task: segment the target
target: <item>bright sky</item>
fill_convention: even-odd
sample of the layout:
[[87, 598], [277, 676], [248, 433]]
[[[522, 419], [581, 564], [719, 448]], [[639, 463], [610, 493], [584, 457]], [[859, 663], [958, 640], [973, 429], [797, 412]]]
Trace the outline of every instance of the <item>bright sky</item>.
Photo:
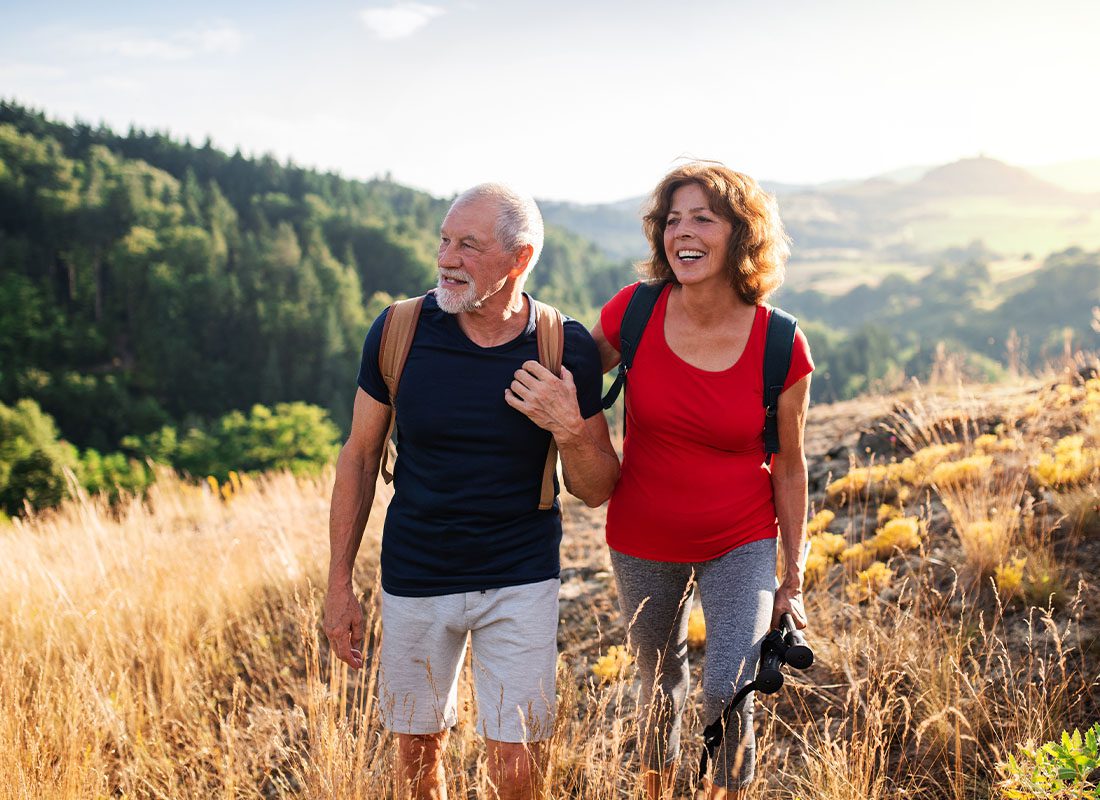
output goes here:
[[444, 196], [487, 179], [510, 180], [541, 198], [599, 202], [644, 194], [680, 156], [713, 158], [765, 180], [798, 183], [862, 177], [915, 164], [938, 164], [981, 153], [1022, 165], [1100, 157], [1100, 108], [1095, 94], [1100, 68], [1100, 3], [1095, 0], [829, 0], [631, 1], [567, 0], [363, 0], [359, 2], [60, 2], [22, 3], [0, 0], [0, 94], [60, 118], [163, 130], [200, 142], [209, 135], [218, 147], [261, 153], [363, 179], [389, 172], [394, 179]]

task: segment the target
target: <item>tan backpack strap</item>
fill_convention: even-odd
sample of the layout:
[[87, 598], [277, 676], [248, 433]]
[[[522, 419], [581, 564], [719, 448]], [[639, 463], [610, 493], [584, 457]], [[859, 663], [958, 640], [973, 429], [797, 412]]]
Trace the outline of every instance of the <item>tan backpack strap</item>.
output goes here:
[[533, 300], [535, 305], [536, 321], [536, 332], [539, 356], [539, 362], [557, 376], [561, 377], [561, 369], [564, 350], [564, 322], [561, 312], [555, 307]]
[[392, 303], [384, 323], [379, 352], [379, 368], [388, 391], [391, 405], [390, 420], [380, 467], [381, 473], [386, 483], [391, 483], [394, 478], [388, 464], [396, 455], [396, 446], [393, 440], [396, 414], [395, 403], [401, 376], [411, 347], [424, 298], [420, 296]]
[[[536, 337], [540, 363], [560, 378], [564, 349], [564, 323], [560, 311], [554, 307], [532, 299], [535, 306]], [[547, 510], [552, 508], [555, 497], [554, 480], [557, 463], [557, 448], [556, 443], [552, 437], [550, 443], [544, 467], [538, 510]]]

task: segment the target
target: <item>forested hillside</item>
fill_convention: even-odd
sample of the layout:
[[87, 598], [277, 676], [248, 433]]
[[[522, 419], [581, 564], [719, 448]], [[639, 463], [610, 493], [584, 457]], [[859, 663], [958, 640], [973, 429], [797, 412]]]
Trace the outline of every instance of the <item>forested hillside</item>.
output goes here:
[[[360, 347], [369, 321], [394, 297], [422, 292], [434, 283], [437, 228], [449, 202], [383, 179], [363, 181], [177, 140], [167, 134], [60, 123], [11, 102], [0, 103], [0, 435], [0, 507], [14, 514], [28, 496], [48, 506], [65, 494], [66, 468], [87, 488], [139, 487], [152, 480], [148, 460], [226, 481], [230, 471], [325, 463], [348, 422]], [[998, 255], [981, 244], [918, 254], [900, 272], [839, 292], [823, 261], [812, 281], [799, 243], [800, 205], [780, 206], [794, 221], [796, 256], [789, 281], [776, 300], [801, 317], [817, 361], [814, 400], [832, 401], [928, 374], [946, 351], [973, 377], [996, 378], [1009, 366], [1037, 367], [1069, 348], [1100, 350], [1091, 310], [1100, 305], [1100, 253], [1073, 248], [1028, 263], [1014, 276], [990, 271]], [[585, 207], [544, 203], [548, 218], [596, 236], [594, 240], [553, 224], [528, 288], [591, 325], [601, 304], [634, 276], [630, 260], [608, 253], [611, 238], [598, 236], [617, 215], [640, 219], [634, 202], [606, 208], [604, 216], [587, 220]], [[922, 184], [958, 191], [955, 169]], [[1013, 188], [1026, 179], [984, 163]], [[875, 203], [863, 204], [859, 214], [869, 219]], [[1051, 189], [1053, 200], [1064, 204], [1067, 193]]]
[[1100, 308], [1100, 253], [1073, 248], [1051, 255], [1039, 268], [1017, 278], [997, 284], [982, 254], [942, 253], [925, 276], [914, 280], [901, 275], [888, 276], [875, 286], [860, 285], [841, 295], [784, 287], [775, 301], [800, 317], [810, 337], [820, 368], [815, 378], [815, 399], [835, 400], [853, 397], [881, 383], [896, 383], [901, 376], [928, 377], [938, 356], [951, 353], [971, 379], [995, 380], [1012, 369], [1037, 369], [1062, 356], [1067, 347], [1071, 352], [1100, 350], [1100, 325], [1094, 309]]
[[[143, 434], [189, 418], [206, 419], [254, 404], [299, 400], [327, 407], [341, 426], [347, 425], [360, 347], [369, 321], [392, 297], [422, 292], [434, 283], [436, 231], [449, 202], [384, 180], [352, 181], [264, 158], [252, 159], [134, 129], [122, 136], [102, 127], [62, 124], [7, 102], [0, 107], [0, 403], [31, 397], [58, 421], [63, 435], [83, 447], [114, 448], [127, 434]], [[553, 229], [530, 285], [543, 297], [584, 318], [630, 274], [576, 235]]]

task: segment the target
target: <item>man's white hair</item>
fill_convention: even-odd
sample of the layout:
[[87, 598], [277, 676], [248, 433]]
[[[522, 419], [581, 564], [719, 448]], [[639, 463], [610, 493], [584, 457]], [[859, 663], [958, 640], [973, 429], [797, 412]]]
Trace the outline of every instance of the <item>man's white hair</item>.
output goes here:
[[543, 248], [544, 238], [544, 226], [541, 213], [533, 197], [504, 184], [491, 182], [477, 185], [460, 194], [451, 205], [451, 209], [472, 201], [489, 200], [495, 201], [499, 209], [495, 232], [495, 236], [505, 250], [512, 252], [525, 245], [531, 245], [533, 250], [528, 269], [536, 264]]

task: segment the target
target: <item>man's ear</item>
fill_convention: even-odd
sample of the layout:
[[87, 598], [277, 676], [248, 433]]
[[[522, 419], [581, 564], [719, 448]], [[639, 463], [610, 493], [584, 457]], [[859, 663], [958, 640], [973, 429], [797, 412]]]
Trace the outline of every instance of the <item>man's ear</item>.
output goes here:
[[534, 252], [534, 247], [530, 244], [526, 244], [517, 249], [513, 268], [509, 271], [509, 275], [517, 278], [523, 274], [527, 269]]

